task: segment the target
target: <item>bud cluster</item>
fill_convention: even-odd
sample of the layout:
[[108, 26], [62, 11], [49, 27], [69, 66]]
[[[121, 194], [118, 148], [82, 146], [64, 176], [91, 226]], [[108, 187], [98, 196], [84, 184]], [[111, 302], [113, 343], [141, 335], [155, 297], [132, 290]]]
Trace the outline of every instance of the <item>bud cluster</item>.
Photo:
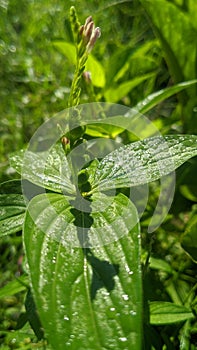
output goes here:
[[89, 54], [92, 50], [97, 40], [101, 36], [101, 31], [99, 27], [95, 27], [95, 25], [91, 16], [88, 17], [83, 25], [80, 25], [75, 8], [72, 6], [70, 10], [70, 20], [74, 38], [76, 49], [76, 53], [77, 59], [76, 68], [71, 88], [68, 104], [69, 107], [78, 105], [80, 101], [80, 92], [81, 94], [80, 82], [85, 69], [85, 65]]
[[101, 31], [99, 27], [95, 27], [92, 17], [93, 16], [89, 16], [86, 20], [84, 26], [83, 24], [80, 28], [80, 34], [82, 37], [83, 43], [85, 44], [86, 48], [86, 52], [89, 53], [91, 52], [94, 46], [97, 39], [98, 38], [101, 36]]

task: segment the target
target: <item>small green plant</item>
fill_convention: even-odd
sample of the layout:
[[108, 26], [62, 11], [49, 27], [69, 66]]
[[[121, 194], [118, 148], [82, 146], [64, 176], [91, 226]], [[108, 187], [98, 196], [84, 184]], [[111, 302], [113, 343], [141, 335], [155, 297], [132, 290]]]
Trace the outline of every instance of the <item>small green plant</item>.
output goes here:
[[[48, 342], [44, 346], [58, 350], [70, 349], [133, 349], [138, 350], [151, 348], [156, 343], [144, 340], [154, 333], [151, 325], [167, 325], [181, 322], [186, 325], [195, 318], [195, 313], [191, 305], [178, 305], [172, 302], [160, 301], [149, 302], [143, 299], [143, 279], [142, 262], [147, 269], [149, 255], [143, 260], [141, 254], [141, 234], [139, 213], [132, 201], [132, 192], [136, 186], [142, 186], [166, 176], [165, 184], [170, 197], [168, 178], [172, 185], [174, 171], [189, 159], [197, 155], [197, 135], [158, 135], [157, 130], [141, 115], [166, 98], [195, 83], [195, 81], [181, 83], [153, 94], [137, 104], [133, 110], [108, 103], [92, 103], [80, 106], [80, 85], [88, 56], [100, 34], [100, 29], [95, 27], [91, 17], [87, 18], [84, 27], [80, 25], [74, 8], [71, 7], [71, 23], [76, 50], [76, 68], [68, 101], [68, 108], [41, 126], [31, 140], [28, 149], [13, 154], [10, 158], [11, 166], [22, 176], [22, 188], [18, 190], [18, 181], [2, 183], [0, 200], [2, 211], [0, 230], [2, 236], [17, 232], [22, 228], [25, 254], [27, 262], [26, 270], [28, 278], [20, 278], [10, 288], [15, 291], [28, 288], [26, 300], [26, 313], [20, 317], [17, 328], [22, 327], [28, 320], [39, 341], [44, 338]], [[116, 141], [125, 130], [139, 140], [129, 143]], [[160, 215], [149, 224], [150, 232], [162, 222], [164, 216]], [[150, 137], [142, 138], [143, 132]], [[2, 293], [6, 292], [7, 285]], [[153, 266], [157, 261], [152, 261]]]

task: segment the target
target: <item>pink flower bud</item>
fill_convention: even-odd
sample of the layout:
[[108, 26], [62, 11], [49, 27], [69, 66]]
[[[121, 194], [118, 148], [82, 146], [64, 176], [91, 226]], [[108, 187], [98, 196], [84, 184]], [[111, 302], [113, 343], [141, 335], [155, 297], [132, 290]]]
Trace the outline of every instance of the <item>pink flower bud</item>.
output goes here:
[[97, 39], [98, 38], [101, 36], [101, 31], [99, 27], [96, 27], [93, 31], [90, 39], [87, 45], [86, 49], [87, 53], [90, 53], [92, 50], [94, 46]]
[[92, 16], [89, 16], [86, 20], [85, 22], [84, 29], [86, 32], [87, 27], [90, 22], [93, 22]]
[[84, 80], [88, 83], [86, 84], [90, 84], [92, 82], [91, 77], [91, 72], [87, 71], [86, 70], [83, 74]]
[[89, 22], [85, 30], [84, 31], [84, 36], [86, 40], [87, 43], [90, 39], [92, 34], [92, 33], [94, 29], [94, 22], [92, 21], [90, 22]]

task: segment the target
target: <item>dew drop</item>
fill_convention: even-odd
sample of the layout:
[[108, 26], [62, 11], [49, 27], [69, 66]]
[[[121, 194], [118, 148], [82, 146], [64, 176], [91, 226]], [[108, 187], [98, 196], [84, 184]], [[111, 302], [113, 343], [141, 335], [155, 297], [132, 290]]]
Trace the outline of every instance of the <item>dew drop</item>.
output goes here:
[[115, 311], [115, 309], [116, 308], [112, 307], [111, 306], [110, 311]]
[[197, 110], [197, 107], [194, 107], [193, 109], [193, 113], [194, 111], [196, 114]]
[[127, 340], [127, 338], [125, 337], [121, 337], [118, 339], [122, 342], [126, 342]]
[[65, 321], [69, 321], [69, 317], [66, 315], [64, 315], [64, 319]]
[[130, 314], [133, 316], [135, 316], [137, 314], [136, 311], [132, 310], [131, 312], [130, 310]]
[[123, 294], [122, 297], [125, 301], [129, 300], [129, 296], [127, 294]]

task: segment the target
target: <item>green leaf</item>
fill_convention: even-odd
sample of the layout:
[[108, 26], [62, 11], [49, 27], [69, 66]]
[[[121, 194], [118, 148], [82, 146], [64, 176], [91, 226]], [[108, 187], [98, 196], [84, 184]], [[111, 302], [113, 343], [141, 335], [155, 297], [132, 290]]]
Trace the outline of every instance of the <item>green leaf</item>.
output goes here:
[[76, 50], [75, 45], [72, 44], [67, 42], [61, 41], [54, 41], [53, 44], [54, 47], [68, 59], [71, 64], [76, 64]]
[[[92, 55], [92, 54], [88, 56], [88, 61], [87, 59], [85, 70], [90, 71], [93, 85], [103, 88], [105, 85], [105, 73], [103, 67], [99, 61]], [[72, 44], [67, 42], [60, 41], [57, 41], [53, 42], [54, 47], [60, 52], [68, 59], [71, 64], [76, 64], [76, 52], [75, 45]]]
[[27, 284], [27, 286], [29, 282], [29, 278], [26, 276], [20, 276], [19, 278], [15, 279], [7, 284], [5, 286], [1, 287], [0, 292], [0, 298], [6, 298], [7, 296], [11, 296], [15, 294], [23, 291], [27, 289], [28, 288], [24, 285]]
[[179, 92], [197, 83], [197, 80], [190, 80], [192, 81], [183, 82], [175, 85], [171, 87], [160, 90], [150, 95], [143, 100], [138, 103], [134, 108], [135, 109], [141, 113], [145, 113], [147, 112], [160, 103], [166, 99]]
[[69, 166], [62, 145], [58, 143], [52, 147], [49, 151], [41, 152], [33, 152], [26, 150], [22, 150], [19, 152], [15, 153], [10, 157], [10, 161], [11, 165], [18, 173], [22, 175], [22, 178], [28, 180], [34, 184], [59, 193], [63, 191], [70, 193], [75, 193], [75, 186], [71, 183], [70, 178], [71, 174]]
[[[29, 205], [24, 227], [24, 241], [36, 305], [39, 311], [40, 318], [50, 343], [55, 350], [63, 350], [70, 345], [74, 349], [125, 349], [131, 347], [137, 350], [141, 350], [142, 328], [142, 297], [140, 251], [140, 235], [137, 215], [134, 207], [127, 197], [121, 194], [113, 198], [104, 195], [92, 196], [92, 200], [89, 204], [93, 210], [89, 213], [81, 213], [76, 209], [72, 208], [64, 196], [57, 194], [45, 194], [33, 198]], [[88, 230], [82, 229], [82, 235], [88, 236], [90, 243], [90, 248], [81, 248], [78, 239], [81, 233], [76, 226], [82, 224], [82, 220]], [[103, 242], [110, 233], [113, 240], [107, 244], [95, 247], [94, 242], [94, 231], [98, 236], [98, 241]], [[98, 209], [102, 204], [103, 210], [99, 212]], [[121, 231], [124, 235], [119, 239]], [[74, 246], [74, 242], [80, 246]]]
[[130, 187], [148, 183], [156, 180], [172, 172], [186, 161], [197, 154], [197, 136], [193, 135], [167, 135], [169, 136], [157, 137], [153, 137], [139, 141], [120, 147], [103, 158], [96, 169], [94, 178], [91, 183], [92, 187], [92, 193], [100, 189], [104, 191], [114, 188]]
[[120, 78], [121, 76], [119, 72], [124, 66], [128, 60], [128, 58], [132, 51], [132, 48], [125, 46], [115, 50], [115, 53], [110, 56], [110, 58], [107, 63], [107, 76], [106, 74], [107, 83], [106, 81], [107, 87], [108, 87], [113, 84], [114, 80], [114, 79], [117, 75], [119, 73]]
[[155, 301], [157, 302], [151, 302], [149, 303], [150, 309], [150, 323], [153, 325], [160, 325], [171, 324], [188, 320], [194, 318], [192, 311], [184, 306], [173, 304], [175, 303], [165, 302], [159, 302]]
[[197, 222], [197, 218], [195, 215], [190, 222], [187, 228], [185, 233], [182, 238], [181, 243], [181, 244], [183, 248], [192, 258], [196, 263], [197, 261]]
[[112, 125], [103, 124], [99, 123], [101, 124], [89, 124], [86, 128], [86, 134], [95, 137], [101, 137], [110, 138], [114, 138], [119, 134], [124, 131], [124, 128]]
[[156, 73], [148, 73], [143, 75], [132, 79], [132, 80], [124, 82], [116, 87], [108, 89], [104, 94], [106, 101], [111, 102], [116, 102], [120, 100], [124, 97], [133, 89], [144, 81], [148, 79], [154, 75]]
[[105, 86], [105, 73], [102, 64], [91, 54], [88, 58], [85, 69], [88, 71], [90, 71], [91, 75], [92, 82], [94, 86], [102, 88]]
[[158, 270], [163, 271], [171, 275], [173, 272], [171, 265], [164, 260], [152, 257], [151, 257], [149, 262], [150, 268]]
[[10, 234], [17, 232], [21, 230], [23, 225], [26, 207], [26, 205], [23, 196], [19, 194], [4, 194], [0, 195], [0, 236], [2, 236]]

